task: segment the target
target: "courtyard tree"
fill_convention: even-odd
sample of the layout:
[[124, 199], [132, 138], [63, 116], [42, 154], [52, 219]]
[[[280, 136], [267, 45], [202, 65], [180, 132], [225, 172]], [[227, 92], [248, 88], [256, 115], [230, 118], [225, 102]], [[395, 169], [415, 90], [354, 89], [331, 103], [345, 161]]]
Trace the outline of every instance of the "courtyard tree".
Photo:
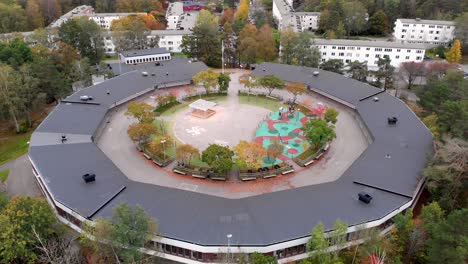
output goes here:
[[268, 90], [268, 96], [271, 96], [271, 93], [276, 89], [282, 89], [284, 86], [284, 81], [279, 77], [275, 75], [266, 75], [262, 77], [258, 80], [259, 85]]
[[147, 143], [151, 141], [152, 135], [156, 134], [158, 131], [156, 127], [151, 123], [137, 123], [130, 125], [127, 131], [127, 132], [131, 139], [138, 142], [139, 143]]
[[333, 124], [335, 124], [337, 121], [337, 117], [339, 113], [338, 112], [335, 108], [327, 108], [327, 109], [324, 116], [325, 121], [330, 122]]
[[290, 83], [286, 84], [286, 90], [289, 92], [293, 95], [293, 103], [295, 103], [298, 96], [307, 92], [307, 88], [304, 83], [300, 82], [288, 82]]
[[266, 61], [271, 61], [277, 58], [278, 54], [278, 49], [277, 51], [276, 43], [272, 29], [268, 24], [265, 24], [259, 28], [257, 38], [258, 43], [259, 47], [261, 47], [257, 52], [257, 59], [260, 59]]
[[375, 73], [377, 80], [374, 84], [377, 88], [382, 86], [382, 80], [384, 83], [384, 89], [392, 89], [394, 86], [394, 77], [395, 67], [391, 65], [391, 60], [388, 56], [384, 56], [384, 58], [379, 58], [377, 62], [378, 68], [378, 69]]
[[311, 44], [312, 35], [308, 32], [302, 32], [298, 33], [293, 31], [290, 27], [281, 32], [281, 62], [288, 64], [292, 64], [309, 67], [318, 67], [321, 56], [321, 54], [319, 50], [316, 46]]
[[447, 55], [447, 61], [451, 63], [459, 63], [461, 60], [462, 56], [461, 47], [461, 43], [459, 39], [456, 39], [453, 43], [453, 44], [449, 51]]
[[320, 119], [310, 119], [302, 128], [306, 137], [310, 142], [311, 146], [316, 150], [323, 146], [326, 142], [330, 141], [336, 137], [336, 134], [334, 130], [334, 126], [328, 124], [326, 120]]
[[340, 59], [330, 59], [326, 61], [322, 63], [321, 62], [320, 68], [324, 70], [334, 72], [339, 74], [343, 74], [343, 70], [344, 66], [343, 61]]
[[128, 104], [127, 111], [125, 114], [127, 116], [133, 117], [141, 123], [149, 123], [153, 122], [154, 118], [155, 118], [154, 107], [144, 102], [139, 102], [133, 101]]
[[338, 254], [339, 251], [328, 251], [329, 247], [334, 246], [340, 247], [344, 246], [346, 241], [346, 237], [347, 225], [342, 221], [338, 219], [334, 225], [334, 230], [330, 234], [328, 238], [329, 239], [325, 238], [324, 233], [325, 231], [324, 226], [321, 222], [313, 229], [311, 237], [307, 243], [307, 249], [309, 253], [309, 259], [306, 260], [306, 264], [307, 263], [335, 264], [343, 263]]
[[261, 48], [257, 40], [258, 34], [257, 28], [252, 24], [248, 24], [240, 31], [239, 35], [238, 46], [238, 50], [240, 54], [240, 58], [242, 62], [248, 65], [255, 63], [257, 58], [257, 54]]
[[0, 263], [35, 263], [38, 259], [38, 252], [37, 247], [41, 245], [34, 235], [33, 228], [40, 237], [46, 240], [57, 234], [57, 219], [48, 203], [43, 199], [19, 196], [11, 199], [4, 209], [0, 213]]
[[209, 147], [202, 152], [202, 161], [206, 163], [217, 172], [226, 173], [230, 171], [232, 167], [233, 163], [232, 157], [234, 156], [234, 152], [227, 147], [215, 144], [211, 144]]
[[200, 156], [200, 154], [199, 150], [195, 147], [189, 144], [183, 144], [176, 147], [176, 155], [177, 159], [188, 163], [189, 165], [193, 157], [195, 157], [196, 158]]
[[218, 86], [220, 91], [227, 91], [229, 86], [229, 83], [231, 80], [229, 73], [220, 73], [218, 77]]
[[145, 49], [157, 47], [159, 39], [159, 37], [148, 37], [152, 30], [161, 29], [163, 26], [151, 15], [132, 15], [117, 19], [112, 22], [110, 34], [111, 34], [116, 47], [116, 51], [119, 53], [126, 50], [139, 49]]
[[259, 85], [259, 78], [255, 76], [247, 75], [249, 74], [245, 74], [240, 77], [239, 82], [244, 85], [244, 86], [247, 90], [247, 95], [249, 96], [251, 93], [252, 89], [258, 87]]
[[281, 156], [284, 150], [285, 146], [278, 140], [274, 140], [267, 148], [267, 151], [268, 161], [274, 161], [269, 163], [273, 163], [277, 158]]
[[219, 74], [210, 69], [208, 70], [202, 71], [196, 74], [193, 78], [194, 83], [197, 85], [201, 85], [205, 90], [207, 94], [211, 91], [211, 90], [216, 88], [218, 84], [218, 80]]
[[251, 254], [250, 255], [250, 262], [248, 263], [255, 264], [276, 264], [278, 263], [277, 259], [273, 256], [271, 256], [256, 252], [255, 252]]
[[240, 164], [250, 168], [257, 168], [262, 166], [263, 162], [263, 158], [267, 153], [267, 152], [262, 145], [256, 142], [249, 142], [241, 140], [239, 144], [234, 147], [234, 151], [238, 158]]
[[367, 63], [365, 62], [360, 62], [356, 60], [354, 61], [350, 62], [346, 65], [347, 71], [346, 69], [346, 73], [350, 75], [352, 79], [354, 79], [365, 83], [368, 75], [368, 70]]
[[407, 89], [411, 89], [412, 86], [417, 77], [423, 75], [423, 72], [425, 68], [425, 65], [421, 62], [416, 62], [412, 61], [410, 62], [405, 62], [401, 63], [398, 73], [403, 80], [404, 81], [408, 83]]
[[[85, 226], [85, 232], [81, 237], [80, 241], [83, 246], [91, 250], [109, 263], [109, 262], [126, 263], [135, 263], [147, 258], [139, 249], [144, 247], [157, 233], [157, 220], [149, 216], [141, 206], [137, 205], [133, 207], [126, 203], [122, 203], [115, 207], [111, 220], [97, 219], [95, 226]], [[96, 240], [89, 239], [89, 235], [94, 236]]]

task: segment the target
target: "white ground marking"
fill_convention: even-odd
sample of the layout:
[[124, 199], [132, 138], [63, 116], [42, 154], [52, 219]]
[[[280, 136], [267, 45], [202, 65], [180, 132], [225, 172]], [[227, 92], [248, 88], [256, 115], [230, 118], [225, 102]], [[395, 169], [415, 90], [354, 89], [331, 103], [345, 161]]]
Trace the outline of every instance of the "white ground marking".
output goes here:
[[186, 132], [192, 135], [192, 136], [196, 136], [201, 134], [202, 132], [206, 132], [206, 129], [203, 128], [198, 126], [195, 126], [190, 129], [186, 129]]
[[190, 191], [196, 191], [198, 189], [198, 185], [185, 183], [181, 183], [179, 186], [180, 189], [182, 189]]

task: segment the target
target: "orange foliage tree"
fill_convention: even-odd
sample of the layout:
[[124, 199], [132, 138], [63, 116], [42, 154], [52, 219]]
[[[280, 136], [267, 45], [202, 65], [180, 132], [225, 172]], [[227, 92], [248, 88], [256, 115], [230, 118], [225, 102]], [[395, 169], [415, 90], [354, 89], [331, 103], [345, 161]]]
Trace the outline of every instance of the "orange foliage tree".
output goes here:
[[263, 147], [263, 146], [256, 142], [249, 142], [241, 140], [239, 144], [234, 147], [234, 151], [238, 158], [240, 164], [246, 166], [250, 168], [257, 168], [262, 166], [263, 162], [263, 157], [266, 156], [267, 152]]

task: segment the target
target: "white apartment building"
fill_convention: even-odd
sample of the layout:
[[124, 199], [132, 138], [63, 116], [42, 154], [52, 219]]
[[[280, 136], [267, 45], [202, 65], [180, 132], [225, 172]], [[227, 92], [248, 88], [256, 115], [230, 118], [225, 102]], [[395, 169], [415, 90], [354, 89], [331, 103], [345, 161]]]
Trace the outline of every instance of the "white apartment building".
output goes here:
[[320, 12], [296, 12], [294, 13], [299, 19], [302, 31], [314, 31], [318, 29], [320, 16]]
[[396, 42], [376, 41], [353, 40], [335, 39], [313, 39], [311, 43], [319, 48], [322, 58], [322, 62], [332, 59], [341, 59], [345, 65], [346, 64], [353, 61], [366, 62], [369, 69], [373, 70], [378, 68], [377, 62], [379, 58], [382, 58], [388, 56], [391, 60], [391, 65], [395, 67], [399, 67], [401, 63], [410, 61], [421, 62], [424, 58], [426, 46], [421, 44], [412, 44]]
[[90, 19], [97, 23], [100, 27], [104, 29], [109, 30], [112, 24], [112, 21], [118, 19], [132, 15], [137, 15], [139, 14], [146, 15], [146, 13], [96, 13], [92, 14], [85, 14], [80, 16], [86, 16]]
[[177, 24], [181, 15], [184, 13], [183, 8], [183, 2], [172, 2], [174, 3], [170, 3], [166, 12], [167, 28], [168, 29], [175, 29], [177, 28]]
[[171, 60], [171, 53], [167, 49], [163, 48], [150, 48], [152, 49], [135, 50], [125, 51], [119, 54], [121, 60], [126, 64], [138, 64], [150, 62], [155, 62], [162, 61]]
[[49, 27], [59, 27], [70, 19], [77, 16], [81, 15], [90, 14], [94, 14], [94, 8], [91, 6], [86, 5], [83, 5], [76, 7], [65, 14], [63, 15], [55, 21], [50, 24]]
[[281, 30], [291, 27], [295, 32], [312, 31], [318, 29], [318, 25], [320, 16], [320, 12], [295, 12], [292, 6], [292, 0], [273, 0], [273, 5], [272, 9], [273, 17], [277, 20], [278, 24], [278, 29]]
[[398, 41], [410, 43], [426, 43], [438, 45], [447, 45], [454, 37], [454, 32], [456, 23], [452, 21], [429, 20], [425, 20], [417, 18], [415, 19], [397, 19], [395, 23], [394, 30], [394, 38]]

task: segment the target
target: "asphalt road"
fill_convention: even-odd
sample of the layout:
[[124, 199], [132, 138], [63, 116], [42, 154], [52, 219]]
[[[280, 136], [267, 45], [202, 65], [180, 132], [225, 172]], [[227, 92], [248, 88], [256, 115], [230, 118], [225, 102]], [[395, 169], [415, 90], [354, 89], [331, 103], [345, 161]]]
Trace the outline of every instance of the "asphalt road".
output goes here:
[[8, 178], [6, 182], [8, 195], [13, 196], [40, 196], [42, 195], [35, 181], [34, 177], [29, 160], [27, 154], [22, 156], [5, 164], [0, 166], [0, 171], [7, 169], [10, 170]]

